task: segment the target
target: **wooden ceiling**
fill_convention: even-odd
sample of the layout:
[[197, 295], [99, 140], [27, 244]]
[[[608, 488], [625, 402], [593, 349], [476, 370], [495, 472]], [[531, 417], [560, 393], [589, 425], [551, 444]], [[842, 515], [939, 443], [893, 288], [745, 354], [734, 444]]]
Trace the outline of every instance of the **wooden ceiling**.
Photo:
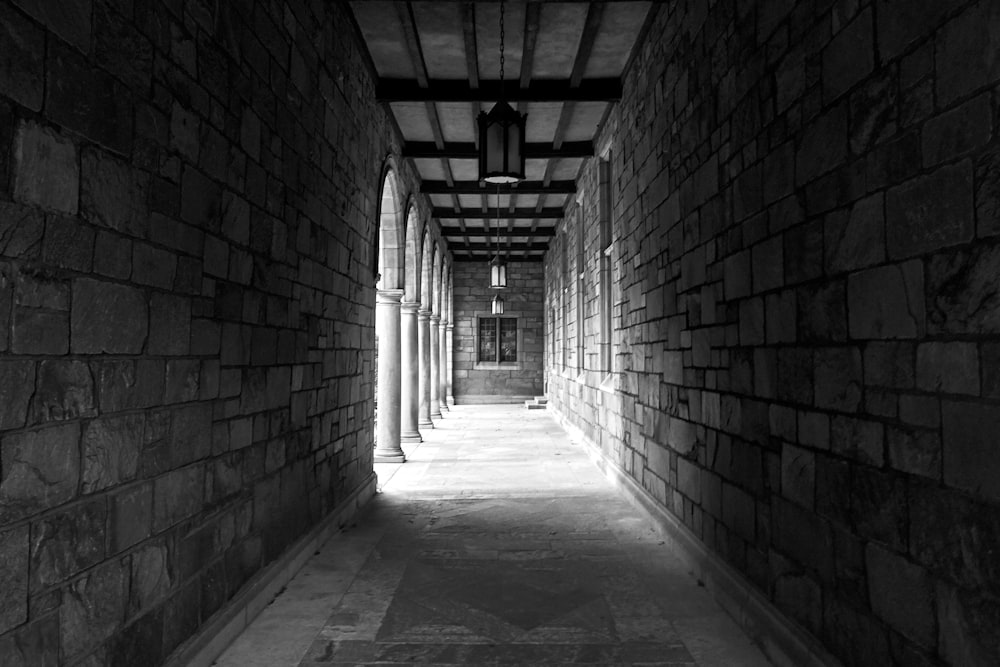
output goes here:
[[621, 95], [621, 77], [650, 11], [652, 2], [574, 2], [510, 1], [504, 3], [504, 98], [526, 116], [526, 180], [514, 186], [497, 186], [478, 182], [476, 117], [500, 98], [500, 2], [447, 1], [356, 1], [349, 3], [377, 75], [376, 97], [389, 108], [404, 140], [403, 157], [412, 160], [455, 261], [487, 260], [496, 253], [498, 224], [501, 251], [512, 261], [541, 261], [557, 223], [576, 189], [575, 181], [586, 158], [594, 154], [593, 141], [611, 106]]

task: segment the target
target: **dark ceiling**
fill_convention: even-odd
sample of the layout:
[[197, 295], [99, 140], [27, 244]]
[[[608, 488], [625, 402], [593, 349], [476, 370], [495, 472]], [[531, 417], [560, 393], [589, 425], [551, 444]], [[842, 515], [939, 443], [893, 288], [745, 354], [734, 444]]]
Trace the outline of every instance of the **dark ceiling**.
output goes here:
[[[487, 259], [495, 253], [498, 197], [496, 186], [478, 182], [476, 117], [481, 110], [488, 111], [499, 96], [500, 2], [417, 1], [413, 2], [355, 1], [349, 4], [378, 76], [376, 95], [389, 108], [404, 140], [403, 156], [413, 161], [455, 261]], [[576, 190], [575, 182], [585, 158], [594, 154], [593, 140], [609, 109], [621, 95], [621, 77], [649, 13], [652, 2], [519, 2], [505, 2], [505, 99], [527, 116], [526, 181], [500, 189], [500, 242], [510, 260], [541, 260], [564, 208]]]

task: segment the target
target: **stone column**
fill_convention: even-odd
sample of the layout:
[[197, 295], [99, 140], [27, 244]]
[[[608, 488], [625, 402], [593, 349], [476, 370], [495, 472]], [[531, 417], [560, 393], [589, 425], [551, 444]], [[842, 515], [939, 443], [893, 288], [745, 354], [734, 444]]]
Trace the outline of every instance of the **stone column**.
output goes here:
[[430, 354], [431, 358], [429, 383], [430, 385], [430, 409], [432, 418], [441, 418], [440, 403], [438, 396], [439, 392], [440, 378], [439, 363], [440, 365], [439, 331], [440, 315], [432, 314], [430, 318]]
[[419, 357], [417, 312], [419, 308], [419, 302], [402, 302], [401, 307], [401, 365], [402, 369], [401, 390], [401, 423], [400, 442], [405, 443], [418, 443], [423, 441], [418, 429], [419, 393]]
[[448, 354], [447, 345], [447, 332], [448, 322], [443, 319], [439, 324], [439, 394], [438, 394], [440, 409], [444, 412], [448, 412], [447, 395]]
[[405, 461], [405, 456], [400, 447], [400, 416], [401, 366], [400, 343], [400, 304], [404, 290], [378, 290], [376, 294], [378, 350], [378, 408], [377, 423], [378, 431], [375, 458], [376, 462], [388, 462], [399, 463]]
[[418, 324], [419, 368], [419, 396], [418, 423], [420, 427], [433, 428], [433, 423], [431, 419], [431, 399], [430, 395], [431, 359], [430, 334], [430, 310], [419, 310], [417, 318]]
[[455, 402], [453, 394], [453, 376], [454, 372], [453, 367], [454, 341], [453, 333], [454, 329], [454, 324], [450, 321], [447, 326], [446, 333], [447, 366], [446, 367], [446, 400], [449, 405], [454, 406]]

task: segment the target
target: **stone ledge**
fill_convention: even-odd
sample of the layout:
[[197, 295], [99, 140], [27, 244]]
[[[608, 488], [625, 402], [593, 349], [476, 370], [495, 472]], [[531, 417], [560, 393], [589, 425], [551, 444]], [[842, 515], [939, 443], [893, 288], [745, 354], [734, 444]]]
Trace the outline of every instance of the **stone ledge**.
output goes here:
[[582, 443], [596, 465], [633, 506], [647, 514], [660, 534], [695, 577], [701, 581], [723, 608], [775, 664], [781, 667], [842, 667], [842, 663], [826, 651], [812, 635], [782, 614], [770, 601], [754, 588], [736, 571], [707, 549], [704, 544], [606, 456], [597, 445], [588, 439], [559, 412], [555, 412], [554, 416], [571, 437]]
[[517, 404], [534, 398], [534, 394], [530, 395], [490, 395], [460, 395], [455, 397], [455, 405], [473, 405], [496, 404]]
[[257, 573], [243, 589], [226, 606], [198, 628], [197, 633], [190, 638], [166, 660], [164, 667], [209, 667], [237, 637], [277, 595], [320, 547], [339, 532], [375, 494], [376, 477], [374, 471], [363, 483], [317, 526], [288, 549], [284, 555]]

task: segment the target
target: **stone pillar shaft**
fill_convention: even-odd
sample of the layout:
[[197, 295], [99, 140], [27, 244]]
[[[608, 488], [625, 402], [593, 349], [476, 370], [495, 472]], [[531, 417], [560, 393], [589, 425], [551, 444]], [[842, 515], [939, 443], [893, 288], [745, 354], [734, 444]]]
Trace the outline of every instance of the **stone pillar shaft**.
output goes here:
[[377, 445], [375, 451], [375, 460], [381, 462], [402, 462], [406, 460], [400, 445], [401, 358], [400, 351], [400, 301], [403, 294], [403, 290], [378, 290], [376, 296], [376, 321], [378, 341], [378, 362]]
[[453, 391], [453, 381], [454, 371], [453, 367], [454, 359], [454, 324], [450, 321], [447, 326], [446, 335], [447, 364], [446, 377], [446, 398], [449, 405], [454, 406], [455, 402]]
[[431, 405], [430, 388], [431, 382], [430, 311], [419, 309], [417, 319], [419, 358], [419, 396], [418, 423], [420, 427], [433, 428], [433, 423], [431, 419]]
[[440, 409], [440, 402], [438, 397], [440, 385], [439, 380], [440, 376], [439, 363], [440, 365], [439, 331], [440, 315], [431, 315], [430, 320], [430, 353], [431, 357], [429, 382], [430, 386], [430, 409], [432, 418], [440, 418], [442, 415]]
[[445, 412], [448, 412], [447, 395], [448, 356], [447, 343], [447, 331], [448, 323], [443, 319], [439, 324], [439, 378], [438, 376], [439, 389], [438, 396], [440, 409]]
[[401, 306], [401, 343], [400, 347], [402, 372], [401, 381], [401, 411], [400, 442], [405, 443], [418, 443], [423, 441], [418, 428], [419, 414], [419, 357], [417, 312], [420, 304], [416, 302], [403, 302]]

